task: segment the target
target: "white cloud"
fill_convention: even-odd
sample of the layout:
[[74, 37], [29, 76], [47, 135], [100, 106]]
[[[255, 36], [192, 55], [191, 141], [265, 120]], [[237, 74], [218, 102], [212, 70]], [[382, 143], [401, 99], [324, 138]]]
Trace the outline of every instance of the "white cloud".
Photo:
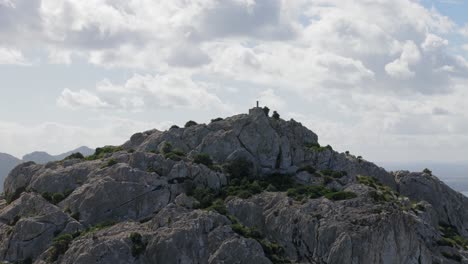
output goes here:
[[216, 109], [224, 111], [230, 110], [229, 106], [225, 105], [216, 95], [208, 90], [209, 85], [205, 83], [193, 80], [190, 76], [182, 74], [168, 74], [146, 75], [135, 74], [122, 85], [115, 84], [106, 79], [97, 84], [95, 93], [86, 90], [82, 90], [75, 92], [65, 89], [57, 100], [58, 104], [61, 106], [73, 108], [112, 108], [133, 111], [141, 111], [146, 108], [162, 109], [166, 108], [173, 109], [183, 108], [188, 109]]
[[[92, 109], [96, 112], [130, 115], [137, 111], [140, 118], [153, 118], [152, 114], [171, 113], [182, 116], [203, 110], [205, 115], [229, 113], [239, 109], [246, 96], [257, 96], [263, 102], [277, 109], [295, 108], [297, 120], [306, 119], [325, 141], [335, 144], [349, 144], [363, 152], [361, 145], [369, 149], [392, 148], [395, 153], [398, 148], [419, 147], [424, 143], [416, 137], [438, 137], [429, 144], [447, 144], [451, 136], [465, 142], [461, 133], [468, 109], [464, 106], [468, 96], [461, 87], [467, 87], [468, 63], [463, 48], [452, 36], [468, 35], [468, 26], [462, 28], [433, 8], [427, 10], [420, 1], [406, 0], [255, 0], [234, 0], [152, 1], [144, 0], [34, 1], [22, 0], [0, 1], [0, 44], [12, 47], [0, 61], [26, 62], [22, 54], [35, 54], [38, 50], [48, 58], [43, 63], [75, 65], [96, 69], [102, 76], [95, 87], [85, 87], [81, 90], [64, 89], [56, 100], [59, 106], [74, 109]], [[203, 116], [207, 121], [213, 116]], [[122, 78], [120, 70], [127, 76]]]
[[86, 90], [81, 90], [77, 92], [73, 92], [67, 88], [62, 91], [62, 93], [57, 100], [57, 104], [62, 107], [66, 107], [74, 109], [82, 107], [87, 108], [106, 108], [111, 106], [102, 100], [96, 95], [91, 93]]
[[0, 64], [21, 65], [28, 65], [30, 64], [23, 55], [22, 52], [16, 49], [7, 48], [3, 47], [0, 47]]
[[421, 58], [421, 55], [419, 50], [413, 41], [409, 41], [404, 44], [402, 52], [400, 58], [399, 58], [385, 66], [385, 70], [389, 75], [398, 79], [407, 79], [415, 76], [415, 72], [411, 71], [410, 66], [415, 64], [419, 62]]
[[425, 41], [422, 43], [421, 47], [426, 51], [431, 51], [439, 49], [448, 45], [449, 44], [448, 40], [442, 38], [436, 35], [432, 34], [428, 34], [426, 37]]
[[268, 89], [261, 92], [258, 97], [263, 106], [264, 105], [265, 105], [271, 108], [278, 109], [282, 109], [286, 106], [286, 102], [281, 97], [277, 95], [273, 89]]

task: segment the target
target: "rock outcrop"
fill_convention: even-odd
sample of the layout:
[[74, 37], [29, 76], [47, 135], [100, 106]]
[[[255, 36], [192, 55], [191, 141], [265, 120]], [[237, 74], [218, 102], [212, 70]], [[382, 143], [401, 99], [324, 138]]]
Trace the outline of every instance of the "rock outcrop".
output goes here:
[[371, 163], [347, 153], [338, 153], [329, 146], [319, 146], [317, 135], [294, 120], [286, 121], [267, 116], [262, 108], [254, 108], [248, 113], [185, 128], [174, 127], [166, 131], [153, 130], [135, 134], [120, 147], [103, 147], [86, 159], [70, 159], [43, 164], [25, 163], [15, 168], [6, 179], [4, 197], [0, 197], [0, 260], [9, 263], [319, 263], [447, 263], [468, 262], [468, 218], [466, 211], [468, 200], [429, 174], [402, 172], [390, 173]]

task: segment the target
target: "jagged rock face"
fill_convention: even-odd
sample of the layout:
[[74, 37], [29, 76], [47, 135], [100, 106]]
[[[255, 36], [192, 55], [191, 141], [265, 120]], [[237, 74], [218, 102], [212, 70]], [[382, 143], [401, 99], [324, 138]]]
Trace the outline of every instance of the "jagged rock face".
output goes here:
[[280, 243], [284, 248], [288, 258], [298, 263], [432, 263], [433, 258], [428, 247], [419, 237], [437, 236], [437, 230], [433, 228], [425, 228], [413, 223], [418, 219], [415, 215], [382, 205], [377, 205], [366, 199], [365, 190], [360, 199], [346, 201], [334, 202], [324, 198], [311, 200], [303, 204], [294, 201], [283, 194], [273, 193], [264, 193], [248, 200], [236, 198], [227, 203], [228, 210], [247, 226], [257, 227], [271, 239]]
[[398, 190], [404, 195], [416, 201], [427, 201], [432, 205], [437, 214], [439, 222], [451, 225], [456, 227], [460, 233], [466, 236], [468, 235], [468, 198], [458, 192], [454, 192], [451, 188], [435, 177], [426, 173], [411, 173], [407, 171], [394, 172], [398, 183]]
[[[46, 263], [260, 263], [280, 263], [285, 260], [295, 263], [396, 263], [452, 263], [456, 260], [467, 261], [468, 257], [462, 237], [467, 235], [467, 200], [430, 175], [401, 172], [391, 174], [371, 163], [353, 156], [317, 146], [318, 136], [297, 122], [270, 118], [259, 108], [254, 108], [247, 114], [238, 115], [219, 121], [161, 132], [153, 130], [135, 134], [122, 147], [103, 154], [94, 160], [71, 159], [40, 165], [29, 162], [20, 165], [13, 170], [5, 181], [5, 195], [0, 197], [0, 261]], [[275, 177], [273, 173], [282, 173], [281, 177], [294, 180], [302, 186], [325, 188], [332, 194], [330, 189], [342, 190], [341, 195], [351, 192], [352, 196], [337, 199], [320, 195], [298, 201], [288, 192], [265, 188], [253, 196], [221, 196], [229, 191], [235, 181], [252, 181], [257, 183]], [[227, 170], [221, 170], [223, 164], [241, 158], [251, 161], [255, 174], [243, 179], [233, 179]], [[216, 164], [208, 166], [194, 163], [194, 159], [198, 153], [207, 153]], [[173, 159], [163, 150], [168, 143], [186, 154]], [[361, 181], [358, 175], [370, 176], [381, 183]], [[194, 198], [199, 190], [211, 190], [198, 200]], [[211, 195], [223, 198], [217, 202], [203, 200]], [[340, 172], [332, 177], [325, 177], [324, 170]], [[459, 230], [460, 238], [447, 231]], [[440, 230], [440, 223], [445, 223], [445, 231]]]
[[[93, 235], [88, 235], [74, 241], [67, 252], [59, 262], [64, 263], [93, 263], [98, 259], [103, 263], [218, 263], [254, 263], [266, 264], [271, 263], [264, 255], [262, 248], [255, 240], [243, 238], [232, 231], [229, 220], [225, 217], [215, 213], [198, 210], [192, 211], [171, 204], [157, 214], [151, 221], [144, 224], [138, 224], [133, 222], [118, 224], [104, 231], [100, 231]], [[146, 246], [146, 250], [136, 260], [132, 253], [133, 243], [130, 238], [132, 233], [139, 233], [142, 237], [142, 241]]]

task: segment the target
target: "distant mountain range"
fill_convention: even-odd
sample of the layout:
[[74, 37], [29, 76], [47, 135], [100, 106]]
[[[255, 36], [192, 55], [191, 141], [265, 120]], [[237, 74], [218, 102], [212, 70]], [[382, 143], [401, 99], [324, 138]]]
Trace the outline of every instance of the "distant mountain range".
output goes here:
[[93, 155], [94, 150], [87, 147], [83, 146], [76, 149], [57, 155], [51, 155], [46, 152], [37, 151], [29, 154], [24, 155], [22, 159], [19, 159], [9, 154], [4, 153], [0, 153], [0, 192], [4, 191], [3, 190], [3, 182], [6, 177], [12, 169], [22, 162], [33, 161], [38, 164], [44, 164], [53, 161], [61, 160], [70, 155], [74, 153], [79, 152], [85, 156]]

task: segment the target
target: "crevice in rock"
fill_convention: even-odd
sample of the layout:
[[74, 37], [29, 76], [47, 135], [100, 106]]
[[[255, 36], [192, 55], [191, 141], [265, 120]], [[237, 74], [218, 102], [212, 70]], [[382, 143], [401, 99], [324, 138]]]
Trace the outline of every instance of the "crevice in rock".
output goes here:
[[126, 205], [148, 194], [159, 190], [163, 189], [164, 186], [160, 185], [161, 186], [158, 186], [149, 191], [143, 193], [127, 201], [122, 203], [116, 207], [109, 209], [106, 212], [105, 210], [105, 214], [109, 213]]
[[282, 160], [282, 149], [280, 145], [278, 156], [277, 154], [277, 156], [275, 165], [275, 169], [280, 169]]

